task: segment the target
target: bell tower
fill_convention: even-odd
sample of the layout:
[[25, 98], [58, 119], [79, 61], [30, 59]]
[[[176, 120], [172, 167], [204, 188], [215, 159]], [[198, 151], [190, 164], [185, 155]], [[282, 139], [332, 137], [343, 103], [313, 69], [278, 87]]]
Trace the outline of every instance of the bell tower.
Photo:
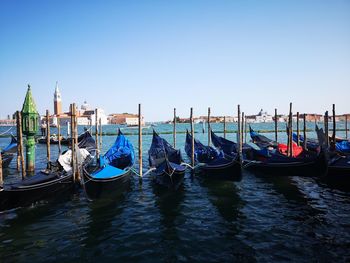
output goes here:
[[62, 113], [62, 109], [61, 94], [58, 87], [58, 82], [56, 82], [56, 86], [54, 96], [54, 114], [56, 115], [60, 115]]

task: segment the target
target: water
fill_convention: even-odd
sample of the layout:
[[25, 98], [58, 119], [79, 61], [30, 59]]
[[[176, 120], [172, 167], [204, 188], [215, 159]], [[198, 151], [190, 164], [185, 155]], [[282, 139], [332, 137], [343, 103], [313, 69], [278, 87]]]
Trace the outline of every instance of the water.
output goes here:
[[[245, 171], [241, 182], [204, 181], [187, 173], [182, 187], [177, 192], [170, 192], [155, 186], [149, 176], [139, 180], [137, 176], [132, 177], [130, 184], [122, 193], [109, 200], [101, 200], [89, 203], [81, 192], [54, 201], [46, 202], [8, 212], [0, 213], [0, 262], [70, 262], [76, 260], [86, 262], [117, 262], [204, 262], [269, 262], [273, 261], [318, 262], [348, 262], [350, 258], [350, 193], [329, 186], [313, 178], [263, 177]], [[46, 159], [46, 145], [37, 145], [37, 167], [44, 167]], [[151, 136], [143, 136], [144, 170], [147, 170], [147, 153], [151, 140]], [[16, 180], [15, 161], [9, 169], [4, 171], [7, 175], [6, 180]], [[103, 149], [107, 150], [114, 140], [114, 136], [103, 136]], [[178, 134], [176, 143], [183, 150], [185, 134]], [[160, 125], [155, 128], [159, 131], [172, 130], [171, 125]], [[199, 133], [195, 135], [205, 143], [208, 135]], [[254, 126], [261, 129], [272, 128], [271, 123]], [[137, 149], [137, 135], [128, 136]], [[9, 142], [9, 138], [0, 138], [0, 146], [4, 146]], [[57, 148], [52, 145], [52, 160], [57, 156]], [[185, 130], [189, 125], [179, 125], [178, 130]], [[172, 143], [172, 134], [163, 136]], [[107, 126], [104, 130], [116, 130], [115, 126]], [[214, 125], [214, 130], [220, 130], [221, 125]], [[228, 138], [233, 139], [236, 135], [228, 133]], [[280, 133], [281, 140], [285, 140], [285, 135]], [[313, 132], [307, 136], [315, 137]], [[266, 134], [273, 139], [273, 134]], [[197, 125], [199, 131], [202, 125]]]

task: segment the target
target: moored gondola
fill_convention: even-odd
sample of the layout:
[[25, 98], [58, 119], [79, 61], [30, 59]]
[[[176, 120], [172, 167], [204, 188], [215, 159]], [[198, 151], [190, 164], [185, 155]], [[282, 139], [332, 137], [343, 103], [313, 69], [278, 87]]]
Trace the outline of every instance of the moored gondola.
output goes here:
[[135, 156], [133, 147], [129, 140], [124, 136], [119, 129], [118, 137], [112, 147], [107, 151], [105, 155], [101, 156], [99, 161], [94, 164], [91, 162], [87, 165], [83, 167], [83, 183], [84, 189], [88, 197], [92, 199], [100, 198], [101, 196], [105, 196], [119, 190], [124, 184], [128, 182], [132, 173], [132, 167], [135, 161]]
[[[271, 146], [260, 147], [265, 144], [257, 145], [256, 149], [254, 148], [244, 154], [244, 168], [250, 169], [263, 174], [287, 176], [323, 176], [327, 171], [327, 162], [325, 153], [321, 148], [317, 153], [312, 151], [304, 150], [300, 147], [296, 145], [293, 145], [293, 156], [287, 156], [285, 149], [287, 149], [285, 145], [276, 143], [278, 144], [272, 148]], [[258, 133], [254, 132], [253, 137], [260, 136]]]
[[[199, 175], [210, 178], [216, 179], [237, 180], [241, 180], [242, 176], [241, 171], [241, 163], [240, 158], [238, 154], [234, 156], [226, 154], [222, 151], [219, 151], [214, 148], [209, 146], [205, 146], [199, 141], [195, 138], [194, 145], [195, 169]], [[185, 151], [191, 159], [192, 150], [191, 145], [192, 137], [187, 130], [186, 136]]]
[[11, 141], [4, 149], [3, 148], [1, 152], [2, 158], [2, 166], [3, 168], [7, 168], [13, 159], [16, 154], [17, 148], [17, 142], [16, 138], [12, 135], [11, 136]]
[[[40, 201], [52, 198], [54, 198], [63, 193], [72, 190], [74, 186], [72, 169], [70, 165], [71, 161], [71, 150], [67, 150], [61, 154], [56, 162], [50, 164], [50, 169], [43, 171], [38, 171], [35, 175], [26, 177], [25, 179], [18, 182], [6, 183], [0, 188], [0, 211], [2, 211], [27, 206]], [[95, 143], [90, 134], [86, 134], [80, 144], [87, 148], [76, 148], [80, 153], [80, 164], [90, 154], [88, 149], [92, 149], [95, 148]]]
[[153, 134], [152, 143], [150, 148], [148, 152], [149, 156], [149, 167], [154, 168], [153, 172], [155, 182], [163, 186], [170, 188], [176, 189], [180, 186], [183, 181], [186, 168], [186, 166], [182, 164], [183, 162], [180, 150], [174, 149], [166, 140], [162, 138], [153, 130]]

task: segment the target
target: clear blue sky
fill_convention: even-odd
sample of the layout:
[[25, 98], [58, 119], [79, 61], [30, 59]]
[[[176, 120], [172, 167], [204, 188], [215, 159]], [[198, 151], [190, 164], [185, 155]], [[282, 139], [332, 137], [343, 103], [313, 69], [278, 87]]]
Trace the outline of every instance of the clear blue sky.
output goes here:
[[46, 107], [53, 111], [53, 95], [56, 79], [60, 83], [64, 109], [68, 110], [69, 103], [74, 102], [81, 104], [86, 99], [90, 105], [103, 107], [107, 113], [118, 112], [136, 112], [138, 103], [143, 103], [143, 112], [147, 121], [171, 119], [173, 107], [177, 107], [180, 117], [189, 116], [189, 109], [192, 105], [196, 116], [206, 114], [208, 105], [212, 108], [212, 115], [234, 114], [238, 103], [247, 114], [255, 114], [261, 107], [271, 113], [276, 106], [281, 112], [287, 112], [290, 100], [294, 105], [294, 111], [307, 112], [323, 112], [336, 102], [338, 113], [350, 112], [350, 1], [297, 1], [208, 1], [202, 0], [164, 1], [30, 1], [2, 0], [0, 4], [0, 87], [1, 94], [0, 114], [2, 118], [20, 108], [24, 99], [27, 83], [31, 84], [39, 112], [43, 114]]

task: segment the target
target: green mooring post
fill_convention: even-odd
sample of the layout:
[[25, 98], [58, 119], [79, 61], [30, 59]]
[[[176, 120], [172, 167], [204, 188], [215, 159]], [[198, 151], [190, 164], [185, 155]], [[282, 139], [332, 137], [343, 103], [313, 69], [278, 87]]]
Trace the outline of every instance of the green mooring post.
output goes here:
[[[30, 85], [28, 85], [28, 89], [26, 95], [23, 105], [22, 111], [22, 124], [23, 134], [27, 136], [26, 145], [26, 170], [30, 173], [34, 172], [35, 168], [35, 139], [34, 137], [38, 130], [38, 121], [39, 117], [34, 100], [32, 96]], [[47, 129], [51, 128], [48, 125]]]

